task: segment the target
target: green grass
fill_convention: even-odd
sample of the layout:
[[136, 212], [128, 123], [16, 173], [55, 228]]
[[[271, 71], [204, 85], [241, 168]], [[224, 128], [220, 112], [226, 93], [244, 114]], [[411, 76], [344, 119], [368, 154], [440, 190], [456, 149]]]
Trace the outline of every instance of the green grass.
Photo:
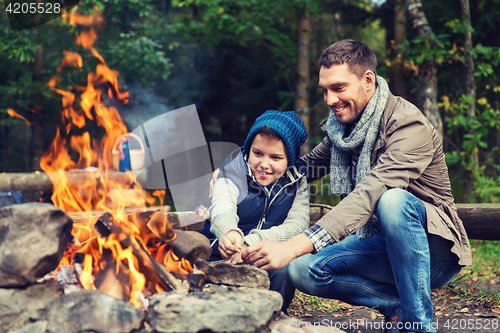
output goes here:
[[500, 307], [500, 241], [472, 240], [470, 241], [472, 252], [473, 262], [472, 266], [467, 266], [463, 268], [458, 277], [447, 285], [444, 289], [445, 294], [449, 292], [454, 294], [453, 299], [455, 302], [464, 304], [469, 303], [480, 304], [486, 308], [496, 308]]
[[500, 241], [471, 240], [470, 242], [473, 256], [473, 262], [472, 266], [467, 266], [462, 270], [461, 275], [464, 275], [474, 280], [472, 281], [493, 284], [500, 283]]
[[308, 295], [296, 290], [294, 298], [288, 310], [289, 313], [292, 314], [303, 313], [304, 310], [308, 311], [315, 310], [321, 310], [327, 312], [332, 312], [341, 311], [343, 303], [337, 300], [327, 299], [315, 296]]

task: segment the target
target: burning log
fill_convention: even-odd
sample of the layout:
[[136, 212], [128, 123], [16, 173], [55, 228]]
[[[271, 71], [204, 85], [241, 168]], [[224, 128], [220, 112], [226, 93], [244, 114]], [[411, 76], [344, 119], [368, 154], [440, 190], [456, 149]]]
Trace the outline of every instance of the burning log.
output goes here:
[[133, 255], [138, 259], [141, 271], [143, 271], [152, 280], [165, 290], [170, 289], [180, 291], [187, 291], [187, 287], [183, 285], [168, 271], [166, 267], [157, 262], [149, 252], [145, 248], [141, 241], [136, 239], [131, 239], [130, 235], [124, 232], [118, 224], [114, 223], [112, 216], [108, 213], [106, 213], [97, 221], [95, 227], [102, 236], [106, 238], [113, 233], [120, 241], [120, 245], [125, 249], [131, 247]]
[[210, 241], [203, 235], [194, 231], [174, 230], [168, 221], [167, 216], [160, 211], [158, 211], [151, 216], [151, 218], [147, 224], [147, 227], [163, 242], [168, 243], [178, 257], [187, 259], [192, 265], [198, 259], [202, 259], [207, 260], [211, 254], [211, 250]]
[[160, 239], [166, 243], [172, 242], [177, 236], [171, 225], [168, 221], [166, 216], [160, 211], [158, 211], [153, 213], [147, 224], [148, 229]]
[[174, 253], [179, 257], [184, 258], [193, 264], [199, 259], [207, 260], [211, 254], [211, 250], [210, 241], [205, 236], [198, 232], [192, 231], [176, 230], [177, 237], [172, 241], [168, 244], [173, 248]]

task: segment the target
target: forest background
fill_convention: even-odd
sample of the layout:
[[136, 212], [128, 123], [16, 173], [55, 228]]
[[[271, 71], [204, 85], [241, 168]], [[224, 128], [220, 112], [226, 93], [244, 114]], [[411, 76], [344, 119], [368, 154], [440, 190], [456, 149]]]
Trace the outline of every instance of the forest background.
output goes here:
[[[386, 78], [393, 93], [402, 96], [420, 107], [442, 136], [456, 202], [500, 202], [500, 36], [499, 32], [500, 0], [459, 1], [397, 0], [170, 0], [82, 0], [65, 2], [76, 6], [72, 10], [81, 14], [102, 13], [105, 21], [99, 28], [95, 46], [110, 68], [118, 71], [121, 86], [132, 95], [129, 103], [118, 107], [129, 129], [167, 111], [195, 103], [208, 142], [223, 141], [242, 145], [249, 128], [257, 116], [269, 109], [297, 111], [308, 126], [309, 139], [303, 150], [308, 151], [324, 138], [318, 124], [328, 116], [329, 110], [317, 85], [318, 68], [317, 60], [324, 49], [337, 40], [351, 38], [362, 41], [374, 50], [379, 60], [378, 73]], [[91, 52], [74, 43], [78, 28], [59, 18], [33, 28], [20, 31], [11, 29], [6, 10], [9, 1], [4, 1], [0, 9], [0, 172], [28, 172], [40, 170], [39, 159], [52, 140], [60, 123], [61, 97], [46, 85], [56, 72], [65, 51], [76, 51], [84, 55], [83, 69], [65, 68], [61, 73], [66, 90], [82, 82], [98, 61]], [[311, 191], [311, 202], [335, 204], [339, 199], [328, 194], [329, 179], [322, 179]], [[9, 108], [26, 118], [31, 125], [8, 115]]]
[[[309, 151], [325, 136], [317, 125], [328, 116], [329, 110], [317, 85], [319, 68], [316, 62], [324, 49], [339, 39], [352, 38], [364, 42], [377, 54], [378, 74], [386, 78], [393, 93], [402, 96], [419, 107], [441, 134], [456, 202], [483, 203], [500, 203], [500, 0], [270, 0], [65, 0], [65, 5], [83, 16], [100, 11], [105, 21], [99, 27], [95, 46], [110, 68], [118, 71], [121, 87], [130, 93], [130, 103], [116, 106], [129, 130], [163, 113], [192, 104], [196, 105], [207, 142], [231, 142], [241, 145], [256, 117], [268, 109], [295, 110], [308, 126], [309, 136], [303, 152]], [[75, 44], [75, 37], [81, 29], [59, 18], [29, 29], [12, 29], [6, 8], [15, 1], [4, 0], [0, 5], [0, 174], [40, 171], [40, 158], [54, 138], [57, 128], [61, 126], [61, 96], [46, 84], [56, 74], [64, 52], [75, 51], [83, 55], [82, 69], [66, 67], [58, 74], [61, 78], [58, 88], [69, 90], [85, 82], [87, 73], [94, 71], [99, 60], [87, 49]], [[475, 265], [462, 271], [465, 276], [495, 285], [500, 275], [500, 248], [497, 241], [472, 241]], [[311, 202], [335, 205], [340, 198], [329, 195], [329, 181], [326, 177], [311, 184]], [[97, 127], [84, 127], [78, 132], [88, 131], [92, 137], [101, 135]], [[14, 110], [27, 121], [9, 116], [8, 109]], [[493, 304], [500, 305], [500, 293], [494, 293]]]

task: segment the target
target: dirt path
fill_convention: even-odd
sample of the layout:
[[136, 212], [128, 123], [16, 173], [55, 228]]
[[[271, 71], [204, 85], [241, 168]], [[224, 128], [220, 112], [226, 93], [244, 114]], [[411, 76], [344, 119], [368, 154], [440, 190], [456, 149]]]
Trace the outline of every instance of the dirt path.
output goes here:
[[[493, 333], [500, 332], [500, 308], [498, 300], [488, 299], [496, 296], [471, 287], [467, 289], [462, 288], [456, 290], [444, 288], [431, 292], [434, 306], [434, 326], [439, 333], [468, 333], [472, 332], [483, 333]], [[381, 333], [384, 319], [377, 311], [364, 307], [351, 306], [344, 303], [338, 303], [340, 309], [336, 311], [326, 311], [314, 308], [307, 304], [296, 304], [289, 309], [289, 314], [296, 320], [293, 325], [300, 326], [337, 327], [348, 333]], [[321, 299], [327, 306], [330, 301]]]

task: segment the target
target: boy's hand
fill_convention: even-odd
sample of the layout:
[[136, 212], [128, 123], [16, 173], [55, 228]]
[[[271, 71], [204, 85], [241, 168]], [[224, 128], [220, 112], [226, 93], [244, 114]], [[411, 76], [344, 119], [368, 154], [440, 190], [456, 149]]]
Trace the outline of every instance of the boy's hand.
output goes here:
[[220, 169], [218, 168], [213, 172], [212, 179], [209, 184], [210, 184], [210, 189], [209, 198], [212, 198], [212, 191], [215, 183], [217, 179], [218, 175], [220, 171]]
[[235, 264], [242, 263], [243, 261], [241, 258], [241, 253], [236, 253], [234, 254], [226, 259], [225, 258], [225, 262], [232, 263], [230, 264]]
[[[227, 261], [235, 254], [240, 254], [240, 250], [242, 247], [243, 239], [241, 235], [238, 231], [232, 231], [228, 232], [219, 242], [219, 250], [224, 260]], [[236, 247], [230, 242], [232, 241], [238, 247]]]

